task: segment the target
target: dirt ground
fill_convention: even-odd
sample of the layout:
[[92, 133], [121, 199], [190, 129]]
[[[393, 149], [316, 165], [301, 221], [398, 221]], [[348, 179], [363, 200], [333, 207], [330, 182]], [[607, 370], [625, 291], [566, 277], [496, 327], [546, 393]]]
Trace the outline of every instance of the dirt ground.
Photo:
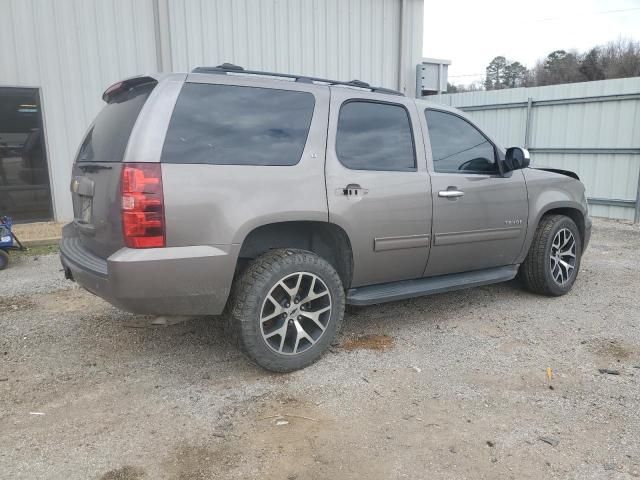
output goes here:
[[590, 478], [624, 479], [640, 477], [640, 228], [627, 224], [598, 220], [574, 290], [563, 298], [545, 298], [526, 293], [515, 282], [348, 311], [342, 335], [324, 358], [305, 370], [285, 375], [268, 373], [251, 364], [227, 343], [217, 319], [200, 318], [173, 325], [152, 326], [148, 318], [125, 314], [63, 280], [56, 255], [15, 257], [12, 266], [0, 274], [0, 479], [99, 479], [103, 480], [192, 479], [493, 479]]

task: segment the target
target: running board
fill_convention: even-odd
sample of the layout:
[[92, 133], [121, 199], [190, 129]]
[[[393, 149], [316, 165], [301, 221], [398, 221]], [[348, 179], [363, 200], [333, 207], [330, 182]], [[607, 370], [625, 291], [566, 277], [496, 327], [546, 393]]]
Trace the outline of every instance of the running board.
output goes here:
[[345, 303], [353, 305], [368, 305], [388, 302], [446, 292], [507, 281], [511, 280], [516, 276], [519, 265], [511, 265], [509, 266], [499, 267], [469, 272], [444, 275], [426, 278], [393, 282], [348, 289]]

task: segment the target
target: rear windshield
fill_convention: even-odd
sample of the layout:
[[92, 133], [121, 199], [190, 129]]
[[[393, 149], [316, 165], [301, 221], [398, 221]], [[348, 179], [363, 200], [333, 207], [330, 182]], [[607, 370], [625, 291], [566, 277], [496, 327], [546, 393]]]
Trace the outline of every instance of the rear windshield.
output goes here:
[[136, 120], [155, 83], [147, 83], [122, 92], [115, 95], [111, 102], [104, 107], [97, 116], [93, 126], [87, 134], [83, 142], [77, 157], [77, 162], [121, 162], [132, 130]]
[[170, 121], [162, 154], [161, 161], [169, 163], [184, 163], [230, 165], [266, 165], [277, 166], [297, 164], [301, 157], [309, 130], [315, 103], [314, 96], [307, 92], [237, 86], [188, 83], [183, 86]]

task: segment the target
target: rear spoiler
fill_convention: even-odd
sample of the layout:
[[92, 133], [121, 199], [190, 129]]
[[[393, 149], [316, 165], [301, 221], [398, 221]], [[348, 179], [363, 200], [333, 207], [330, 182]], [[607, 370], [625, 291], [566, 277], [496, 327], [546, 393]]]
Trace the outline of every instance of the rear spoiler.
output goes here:
[[123, 91], [129, 90], [137, 86], [150, 83], [156, 83], [159, 81], [157, 79], [150, 76], [145, 75], [143, 76], [139, 76], [133, 77], [117, 82], [107, 88], [103, 94], [102, 98], [107, 104], [110, 103], [117, 94]]
[[546, 171], [563, 175], [576, 179], [576, 180], [580, 180], [579, 176], [574, 172], [566, 170], [561, 169], [549, 168], [534, 168], [534, 169]]

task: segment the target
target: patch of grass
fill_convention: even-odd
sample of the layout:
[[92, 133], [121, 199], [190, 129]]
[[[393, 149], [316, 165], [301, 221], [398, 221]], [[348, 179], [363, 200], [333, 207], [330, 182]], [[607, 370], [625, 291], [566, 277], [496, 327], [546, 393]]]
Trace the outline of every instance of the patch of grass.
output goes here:
[[57, 243], [52, 245], [43, 245], [28, 247], [28, 249], [24, 251], [16, 250], [9, 251], [9, 255], [34, 256], [39, 256], [43, 255], [56, 254], [59, 252], [59, 247]]

